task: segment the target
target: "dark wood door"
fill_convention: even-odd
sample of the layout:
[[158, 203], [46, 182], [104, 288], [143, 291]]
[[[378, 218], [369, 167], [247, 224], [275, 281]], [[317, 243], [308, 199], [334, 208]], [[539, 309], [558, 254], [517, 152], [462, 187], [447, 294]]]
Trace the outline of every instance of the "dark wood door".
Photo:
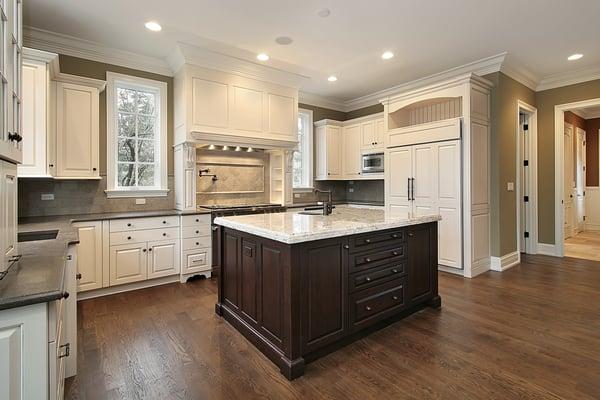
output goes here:
[[[432, 235], [436, 233], [430, 224], [425, 225], [417, 225], [407, 229], [407, 255], [408, 283], [407, 287], [409, 294], [409, 302], [414, 303], [427, 299], [433, 295], [433, 278], [432, 263], [437, 264], [437, 252], [432, 250], [432, 246], [437, 246], [437, 242]], [[432, 257], [436, 257], [435, 261]]]
[[348, 243], [347, 239], [341, 238], [314, 242], [303, 245], [301, 251], [302, 285], [302, 307], [303, 353], [309, 353], [335, 341], [343, 337], [347, 331], [347, 316]]

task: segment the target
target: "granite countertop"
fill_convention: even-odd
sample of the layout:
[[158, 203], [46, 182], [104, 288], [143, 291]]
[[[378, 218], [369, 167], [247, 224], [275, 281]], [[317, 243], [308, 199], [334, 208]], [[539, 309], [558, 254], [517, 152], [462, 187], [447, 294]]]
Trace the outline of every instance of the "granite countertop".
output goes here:
[[343, 236], [438, 221], [442, 218], [438, 215], [412, 216], [391, 216], [381, 209], [377, 208], [346, 205], [340, 205], [334, 209], [332, 214], [328, 216], [316, 215], [305, 215], [293, 212], [224, 217], [216, 218], [214, 222], [223, 226], [288, 244], [292, 244], [335, 237]]
[[[334, 201], [333, 204], [335, 206], [342, 205], [363, 206], [384, 207], [384, 203], [378, 202], [371, 202], [351, 201], [353, 202], [346, 201], [342, 201], [338, 202]], [[291, 206], [287, 206], [288, 209], [292, 209], [301, 208], [321, 206], [323, 202], [309, 202], [307, 203], [295, 203]]]

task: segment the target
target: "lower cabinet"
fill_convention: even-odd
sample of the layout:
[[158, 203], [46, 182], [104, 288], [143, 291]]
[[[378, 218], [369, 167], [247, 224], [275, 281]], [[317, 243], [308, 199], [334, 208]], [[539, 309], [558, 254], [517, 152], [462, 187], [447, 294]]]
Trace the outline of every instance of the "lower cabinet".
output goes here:
[[178, 260], [180, 243], [178, 241], [170, 241], [156, 241], [148, 243], [148, 271], [147, 278], [155, 278], [172, 275], [179, 273], [179, 264]]
[[418, 225], [407, 229], [407, 247], [408, 291], [408, 303], [418, 303], [425, 299], [431, 298], [437, 288], [437, 271], [430, 268], [424, 268], [424, 266], [433, 265], [437, 265], [438, 261], [437, 254], [438, 249], [437, 242], [438, 238], [437, 231], [437, 224], [433, 225]]
[[103, 287], [102, 242], [102, 221], [93, 221], [91, 222], [74, 223], [74, 227], [78, 229], [79, 243], [77, 246], [77, 252], [79, 259], [77, 275], [78, 279], [77, 288], [78, 292], [102, 288]]
[[109, 263], [110, 279], [109, 281], [111, 286], [116, 285], [141, 281], [147, 279], [148, 275], [147, 243], [135, 243], [123, 245], [110, 246], [110, 254]]

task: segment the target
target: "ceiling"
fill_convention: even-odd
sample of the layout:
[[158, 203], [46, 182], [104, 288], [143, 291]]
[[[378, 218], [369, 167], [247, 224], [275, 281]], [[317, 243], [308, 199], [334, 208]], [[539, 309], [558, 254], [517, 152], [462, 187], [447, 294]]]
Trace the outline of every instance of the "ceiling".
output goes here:
[[[178, 40], [258, 62], [252, 55], [262, 52], [269, 54], [274, 65], [310, 77], [303, 85], [302, 90], [340, 101], [347, 101], [477, 60], [508, 51], [511, 63], [539, 79], [545, 77], [600, 65], [600, 24], [596, 21], [600, 11], [600, 0], [501, 0], [401, 0], [350, 1], [346, 0], [221, 0], [217, 1], [199, 0], [166, 1], [162, 0], [26, 0], [24, 4], [24, 21], [26, 25], [92, 41], [111, 47], [154, 57], [165, 58], [172, 52]], [[156, 33], [145, 30], [144, 22], [155, 19], [163, 26], [162, 32]], [[275, 44], [275, 38], [283, 35], [291, 37], [294, 43], [286, 46]], [[386, 49], [396, 53], [393, 59], [385, 61], [379, 57]], [[570, 62], [565, 58], [574, 53], [584, 53], [583, 59]], [[323, 18], [317, 14], [325, 7], [331, 10], [330, 16]], [[339, 81], [332, 83], [326, 81], [330, 74], [336, 75]]]
[[571, 110], [580, 116], [585, 119], [591, 119], [600, 118], [600, 105], [595, 105], [597, 106], [584, 107]]

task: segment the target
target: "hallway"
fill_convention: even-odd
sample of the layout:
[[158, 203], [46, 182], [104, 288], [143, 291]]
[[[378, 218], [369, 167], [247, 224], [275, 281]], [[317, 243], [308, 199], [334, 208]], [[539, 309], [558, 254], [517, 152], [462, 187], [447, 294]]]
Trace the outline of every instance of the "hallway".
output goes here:
[[585, 231], [565, 240], [564, 247], [564, 253], [565, 257], [570, 257], [591, 260], [600, 261], [600, 231]]

